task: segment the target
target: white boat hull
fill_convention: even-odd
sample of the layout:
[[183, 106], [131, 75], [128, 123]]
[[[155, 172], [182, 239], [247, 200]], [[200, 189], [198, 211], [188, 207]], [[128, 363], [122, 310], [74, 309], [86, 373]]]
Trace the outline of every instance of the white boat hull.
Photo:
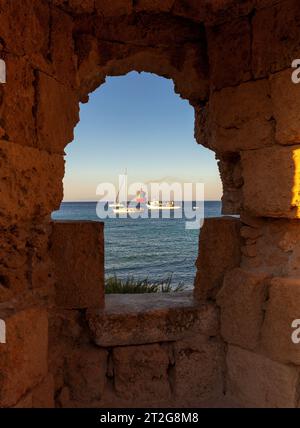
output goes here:
[[121, 208], [117, 208], [113, 209], [113, 212], [117, 214], [133, 213], [137, 213], [144, 212], [144, 209], [128, 208], [125, 207]]
[[151, 205], [147, 204], [147, 208], [150, 210], [176, 210], [182, 208], [179, 206], [169, 206], [171, 207], [165, 206], [159, 206]]

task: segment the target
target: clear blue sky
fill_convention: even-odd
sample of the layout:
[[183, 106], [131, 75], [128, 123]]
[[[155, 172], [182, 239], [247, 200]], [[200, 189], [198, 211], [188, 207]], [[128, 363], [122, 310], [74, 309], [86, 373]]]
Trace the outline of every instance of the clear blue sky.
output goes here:
[[218, 200], [221, 196], [221, 185], [214, 153], [198, 145], [194, 138], [194, 111], [187, 101], [180, 98], [174, 91], [173, 81], [152, 74], [131, 72], [125, 76], [107, 78], [106, 82], [91, 95], [88, 103], [81, 105], [80, 121], [76, 128], [74, 141], [66, 148], [66, 172], [64, 182], [64, 200], [97, 200], [96, 189], [99, 183], [104, 182], [116, 183], [118, 175], [123, 173], [126, 167], [128, 171], [128, 182], [145, 182], [163, 180], [186, 182], [203, 182], [205, 186], [205, 200]]

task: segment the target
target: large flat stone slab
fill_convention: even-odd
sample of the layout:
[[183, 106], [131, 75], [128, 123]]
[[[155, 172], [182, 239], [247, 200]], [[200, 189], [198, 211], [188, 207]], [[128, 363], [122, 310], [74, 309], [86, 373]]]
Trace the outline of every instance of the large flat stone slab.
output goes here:
[[144, 294], [114, 294], [106, 296], [105, 308], [89, 309], [86, 314], [88, 323], [95, 343], [99, 346], [107, 347], [112, 346], [133, 345], [162, 342], [179, 340], [196, 333], [208, 336], [216, 336], [218, 329], [218, 311], [215, 304], [211, 303], [199, 304], [194, 300], [192, 291], [185, 292]]

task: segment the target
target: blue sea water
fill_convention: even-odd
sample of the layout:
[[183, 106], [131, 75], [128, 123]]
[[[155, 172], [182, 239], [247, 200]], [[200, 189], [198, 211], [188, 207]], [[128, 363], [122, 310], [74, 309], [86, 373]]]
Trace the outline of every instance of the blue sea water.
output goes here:
[[[105, 226], [105, 270], [106, 276], [116, 275], [122, 279], [131, 276], [142, 279], [146, 277], [155, 280], [160, 279], [172, 274], [173, 284], [183, 283], [187, 287], [192, 287], [195, 275], [195, 263], [198, 251], [199, 229], [185, 229], [186, 218], [182, 218], [140, 218], [136, 219], [128, 218], [109, 218], [104, 220]], [[96, 213], [96, 202], [63, 202], [59, 210], [52, 214], [53, 220], [87, 220], [100, 221]], [[221, 201], [206, 201], [204, 207], [204, 217], [217, 217], [221, 215]]]

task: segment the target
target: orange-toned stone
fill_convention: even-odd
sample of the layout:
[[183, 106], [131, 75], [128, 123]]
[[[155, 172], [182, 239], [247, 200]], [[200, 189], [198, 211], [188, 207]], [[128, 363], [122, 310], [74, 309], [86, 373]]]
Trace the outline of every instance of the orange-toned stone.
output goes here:
[[[256, 238], [251, 240], [252, 244], [246, 247], [253, 247], [253, 253], [249, 255], [246, 251], [242, 249], [243, 254], [241, 266], [247, 270], [252, 270], [260, 272], [264, 272], [274, 276], [287, 276], [296, 277], [300, 275], [300, 225], [298, 220], [280, 219], [257, 219], [255, 222], [254, 219], [246, 219], [243, 214], [242, 220], [252, 224], [252, 228], [248, 227], [254, 232], [248, 232], [253, 237], [259, 234]], [[251, 239], [244, 238], [246, 243]]]
[[158, 344], [150, 344], [148, 345], [113, 348], [114, 383], [117, 395], [132, 402], [139, 403], [158, 403], [164, 400], [170, 400], [171, 396], [170, 385], [168, 379], [169, 355], [168, 350]]
[[[282, 2], [271, 2], [272, 7], [262, 8], [255, 13], [252, 23], [252, 32], [253, 36], [252, 47], [252, 67], [255, 79], [267, 76], [271, 73], [274, 73], [290, 66], [292, 60], [299, 57], [299, 47], [300, 29], [298, 24], [300, 19], [299, 4], [297, 0], [289, 0]], [[263, 2], [257, 1], [258, 5]]]
[[34, 71], [30, 64], [22, 57], [10, 54], [6, 54], [0, 57], [5, 59], [6, 67], [6, 83], [0, 85], [0, 118], [1, 138], [7, 140], [30, 146], [36, 146], [36, 138], [35, 119], [33, 114], [33, 110], [35, 106], [35, 91], [34, 87], [35, 77]]
[[32, 393], [30, 392], [23, 397], [21, 399], [17, 404], [12, 407], [14, 408], [33, 408], [33, 400]]
[[279, 143], [284, 145], [295, 144], [299, 144], [300, 140], [300, 127], [299, 122], [300, 100], [300, 84], [296, 84], [292, 82], [291, 77], [294, 69], [290, 69], [274, 74], [270, 77], [271, 93], [273, 105], [274, 115], [276, 126], [276, 139]]
[[229, 87], [213, 93], [209, 102], [209, 115], [207, 123], [209, 127], [209, 147], [219, 152], [225, 152], [245, 150], [259, 148], [273, 144], [273, 127], [272, 120], [273, 111], [270, 96], [269, 80], [259, 80], [259, 81], [243, 83], [236, 87]]
[[192, 292], [188, 292], [141, 294], [133, 294], [106, 295], [104, 308], [88, 310], [86, 316], [92, 335], [93, 339], [98, 346], [105, 347], [133, 345], [173, 341], [200, 334], [208, 337], [218, 335], [218, 315], [216, 306], [211, 303], [198, 304], [194, 301]]
[[53, 375], [49, 374], [32, 392], [32, 407], [35, 408], [53, 408], [55, 407], [54, 398], [54, 380]]
[[0, 314], [0, 318], [5, 320], [6, 324], [6, 344], [0, 344], [1, 351], [0, 354], [0, 369], [1, 373], [0, 386], [0, 407], [9, 407], [17, 403], [25, 393], [39, 383], [47, 375], [48, 329], [48, 319], [46, 310], [36, 308], [32, 308], [18, 312]]
[[95, 0], [52, 0], [53, 4], [60, 7], [65, 8], [69, 11], [70, 10], [74, 13], [82, 14], [83, 13], [93, 13], [95, 9]]
[[208, 297], [215, 297], [222, 284], [226, 271], [238, 266], [240, 261], [240, 231], [239, 233], [240, 224], [239, 219], [232, 217], [224, 217], [220, 218], [209, 218], [205, 219], [204, 224], [200, 232], [199, 245], [199, 255], [196, 263], [197, 271], [195, 282], [194, 296], [198, 299], [205, 299]]
[[275, 146], [258, 150], [245, 151], [241, 153], [241, 157], [244, 183], [243, 188], [244, 208], [255, 216], [277, 217], [298, 218], [299, 214], [300, 200], [299, 196], [300, 190], [300, 146], [291, 146], [287, 147]]
[[235, 346], [229, 346], [227, 356], [227, 367], [228, 371], [227, 388], [227, 396], [239, 403], [242, 407], [275, 408], [289, 408], [296, 407], [298, 402], [298, 389], [299, 367], [284, 365], [267, 358], [263, 356], [240, 348]]
[[43, 217], [59, 207], [63, 194], [61, 179], [62, 180], [64, 172], [64, 160], [62, 156], [58, 155], [52, 155], [45, 151], [23, 146], [18, 144], [0, 140], [0, 217], [3, 223], [7, 221], [12, 224], [31, 219]]
[[107, 380], [106, 376], [108, 353], [106, 350], [86, 345], [74, 350], [67, 358], [67, 366], [65, 374], [69, 388], [71, 401], [72, 400], [83, 403], [90, 403], [101, 400]]
[[174, 347], [174, 353], [175, 363], [174, 370], [175, 400], [182, 406], [183, 404], [188, 405], [197, 406], [203, 401], [215, 398], [222, 394], [223, 386], [223, 377], [222, 372], [224, 364], [224, 351], [221, 343], [214, 339], [207, 340], [204, 336], [195, 334], [194, 337], [175, 342]]
[[85, 308], [102, 307], [104, 303], [104, 258], [103, 223], [99, 222], [79, 221], [65, 221], [63, 222], [52, 222], [53, 230], [51, 238], [51, 255], [55, 266], [56, 284], [56, 299], [57, 305], [63, 308], [74, 308], [81, 309]]
[[97, 13], [103, 15], [107, 17], [113, 16], [117, 16], [129, 14], [132, 12], [133, 8], [133, 2], [130, 0], [113, 0], [115, 1], [107, 0], [95, 0], [95, 8]]
[[217, 303], [221, 308], [221, 333], [225, 341], [232, 344], [235, 344], [247, 349], [253, 349], [257, 347], [264, 316], [264, 304], [267, 298], [267, 288], [266, 279], [268, 275], [248, 272], [242, 269], [238, 268], [226, 273], [223, 286], [217, 296]]
[[221, 25], [208, 27], [207, 31], [209, 58], [210, 63], [211, 79], [213, 88], [220, 89], [230, 86], [236, 85], [240, 83], [251, 79], [251, 32], [250, 23], [248, 17], [244, 17], [227, 22]]
[[273, 359], [285, 363], [292, 363], [298, 365], [300, 364], [300, 345], [293, 342], [291, 337], [294, 330], [291, 325], [293, 321], [300, 318], [299, 312], [300, 302], [300, 279], [296, 278], [275, 278], [270, 281], [269, 294], [269, 298], [266, 307], [266, 311], [265, 318], [262, 330], [262, 346], [267, 355]]
[[165, 1], [157, 0], [137, 0], [134, 5], [134, 10], [138, 12], [142, 11], [153, 12], [157, 12], [155, 13], [162, 12], [169, 12], [174, 4], [175, 0], [163, 0]]
[[37, 100], [37, 120], [38, 142], [38, 147], [51, 152], [63, 154], [65, 146], [73, 140], [73, 130], [79, 119], [79, 110], [78, 99], [75, 92], [60, 83], [56, 80], [43, 73], [38, 73], [37, 84], [37, 89], [38, 93]]

